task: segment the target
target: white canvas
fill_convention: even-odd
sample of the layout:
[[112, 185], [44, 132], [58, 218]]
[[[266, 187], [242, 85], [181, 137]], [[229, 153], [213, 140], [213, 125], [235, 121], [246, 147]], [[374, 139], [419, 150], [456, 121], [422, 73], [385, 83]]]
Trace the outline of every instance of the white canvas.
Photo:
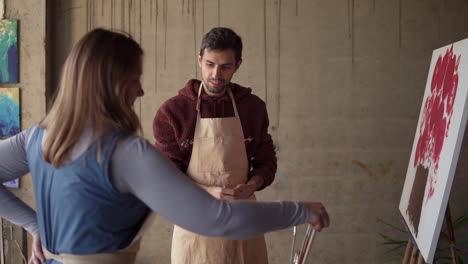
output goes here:
[[432, 263], [443, 221], [464, 132], [467, 118], [468, 66], [468, 39], [437, 49], [433, 52], [420, 114], [400, 204], [399, 209], [414, 240], [421, 254], [427, 263]]

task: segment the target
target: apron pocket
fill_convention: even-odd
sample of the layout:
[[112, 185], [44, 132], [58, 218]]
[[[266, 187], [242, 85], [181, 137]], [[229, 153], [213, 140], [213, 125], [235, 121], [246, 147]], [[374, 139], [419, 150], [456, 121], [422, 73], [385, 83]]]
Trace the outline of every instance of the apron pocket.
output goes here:
[[239, 139], [232, 136], [222, 136], [224, 137], [204, 138], [200, 138], [199, 151], [198, 168], [199, 172], [226, 172], [244, 169], [246, 161], [244, 156], [238, 154], [246, 151], [244, 144], [239, 144]]

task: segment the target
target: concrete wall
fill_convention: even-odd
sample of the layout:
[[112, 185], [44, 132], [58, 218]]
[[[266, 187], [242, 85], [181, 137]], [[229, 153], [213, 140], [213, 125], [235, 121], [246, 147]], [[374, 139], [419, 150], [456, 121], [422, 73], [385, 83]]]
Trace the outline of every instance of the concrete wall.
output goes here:
[[[46, 21], [46, 0], [5, 0], [5, 19], [18, 19], [19, 65], [19, 84], [4, 84], [2, 87], [21, 87], [21, 125], [24, 130], [40, 120], [45, 115], [46, 67], [45, 41]], [[15, 226], [9, 227], [11, 225], [4, 220], [4, 227], [8, 227], [2, 237], [5, 241], [5, 264], [24, 263], [20, 257], [20, 252], [19, 247], [23, 247], [24, 239], [24, 234], [21, 229]], [[20, 183], [21, 187], [19, 190], [13, 190], [14, 192], [32, 206], [34, 206], [34, 200], [30, 175], [22, 178]]]
[[[327, 205], [333, 225], [318, 236], [310, 254], [315, 263], [380, 263], [385, 248], [379, 233], [407, 238], [378, 221], [382, 219], [399, 226], [398, 206], [423, 96], [432, 50], [458, 40], [468, 37], [468, 2], [461, 0], [326, 0], [238, 0], [234, 1], [220, 0], [48, 0], [53, 10], [49, 17], [52, 33], [48, 45], [54, 49], [51, 55], [52, 81], [56, 82], [61, 64], [72, 45], [88, 30], [100, 26], [128, 31], [141, 43], [145, 51], [143, 85], [147, 95], [136, 103], [146, 137], [152, 141], [152, 119], [159, 106], [185, 84], [187, 79], [201, 76], [195, 60], [202, 34], [214, 26], [230, 26], [242, 36], [244, 43], [244, 61], [233, 81], [253, 88], [254, 92], [267, 102], [271, 124], [271, 132], [278, 148], [279, 168], [275, 183], [259, 195], [261, 199], [302, 199], [323, 201]], [[172, 225], [160, 217], [145, 238], [138, 263], [169, 263]], [[465, 202], [468, 195], [460, 189], [466, 182], [466, 160], [468, 152], [464, 146], [460, 159], [451, 200], [453, 214], [457, 216], [468, 209]], [[270, 263], [288, 263], [290, 243], [290, 230], [267, 234]], [[36, 54], [29, 50], [23, 52], [23, 56]]]
[[[6, 8], [5, 18], [10, 19], [18, 19], [19, 62], [19, 82], [17, 85], [9, 84], [4, 86], [21, 88], [21, 125], [23, 129], [27, 128], [38, 122], [45, 114], [46, 67], [45, 40], [45, 13], [46, 4], [44, 0], [7, 0], [5, 4]], [[28, 202], [33, 206], [33, 199], [30, 178], [22, 178], [21, 185], [22, 188], [16, 193], [23, 197]]]

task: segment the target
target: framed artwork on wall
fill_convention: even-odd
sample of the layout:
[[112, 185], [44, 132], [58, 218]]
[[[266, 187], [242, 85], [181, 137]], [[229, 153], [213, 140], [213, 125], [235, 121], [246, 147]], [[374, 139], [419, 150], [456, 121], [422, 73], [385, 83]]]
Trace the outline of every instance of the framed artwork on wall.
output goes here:
[[[0, 88], [0, 139], [9, 137], [14, 135], [20, 132], [21, 128], [20, 126], [21, 122], [20, 113], [21, 113], [20, 106], [20, 88]], [[4, 185], [11, 188], [19, 188], [19, 180], [17, 180], [5, 183]]]
[[4, 138], [9, 137], [15, 135], [20, 132], [20, 126], [21, 122], [20, 115], [20, 88], [0, 88], [0, 138]]
[[0, 84], [9, 83], [18, 83], [18, 47], [17, 28], [18, 20], [0, 20]]
[[468, 39], [432, 51], [433, 52], [429, 72], [410, 159], [399, 207], [400, 212], [413, 239], [426, 262], [432, 263], [442, 226], [460, 150], [467, 119], [468, 69]]

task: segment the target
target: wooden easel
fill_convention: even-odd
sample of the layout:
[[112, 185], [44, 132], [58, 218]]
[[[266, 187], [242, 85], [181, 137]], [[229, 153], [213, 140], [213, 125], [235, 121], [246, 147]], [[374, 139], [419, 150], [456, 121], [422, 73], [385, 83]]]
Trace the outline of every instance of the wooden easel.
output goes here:
[[[454, 233], [451, 216], [449, 204], [447, 204], [447, 208], [445, 214], [446, 232], [441, 232], [439, 240], [444, 239], [449, 242], [451, 254], [452, 264], [458, 264], [458, 260], [456, 252], [455, 240]], [[405, 251], [405, 253], [402, 264], [424, 264], [425, 262], [417, 247], [413, 245], [411, 238], [408, 241]]]

